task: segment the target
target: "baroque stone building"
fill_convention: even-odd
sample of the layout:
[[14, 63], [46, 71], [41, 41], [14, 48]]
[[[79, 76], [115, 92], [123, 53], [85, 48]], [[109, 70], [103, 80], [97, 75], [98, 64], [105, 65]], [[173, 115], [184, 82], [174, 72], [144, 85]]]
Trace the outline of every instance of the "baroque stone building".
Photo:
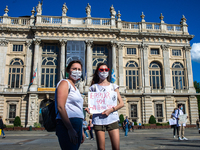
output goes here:
[[[165, 17], [161, 14], [159, 23], [144, 22], [145, 15], [141, 13], [141, 22], [130, 22], [122, 21], [120, 12], [117, 13], [112, 5], [110, 8], [110, 18], [95, 18], [91, 17], [91, 6], [88, 4], [85, 9], [86, 13], [86, 18], [74, 18], [66, 16], [68, 9], [65, 3], [63, 4], [62, 11], [62, 16], [57, 17], [53, 16], [42, 16], [42, 4], [38, 3], [35, 16], [35, 9], [31, 10], [32, 15], [27, 17], [8, 17], [8, 6], [4, 9], [5, 14], [0, 17], [0, 52], [1, 56], [0, 63], [0, 114], [3, 118], [6, 124], [12, 124], [15, 116], [20, 116], [23, 125], [32, 125], [36, 122], [42, 122], [41, 117], [41, 108], [45, 106], [54, 99], [54, 95], [55, 87], [58, 81], [66, 76], [65, 67], [72, 60], [80, 59], [83, 64], [83, 79], [77, 84], [84, 98], [84, 107], [87, 107], [87, 94], [93, 72], [99, 62], [103, 62], [107, 63], [109, 67], [114, 70], [116, 77], [116, 84], [118, 84], [125, 106], [118, 112], [136, 122], [148, 123], [150, 115], [155, 115], [157, 122], [167, 122], [170, 118], [172, 112], [179, 102], [184, 104], [184, 112], [188, 114], [188, 124], [194, 124], [198, 116], [197, 100], [195, 96], [196, 92], [193, 85], [193, 78], [190, 51], [190, 40], [195, 36], [188, 34], [188, 26], [186, 22], [186, 18], [183, 16], [179, 25], [171, 24], [166, 24], [163, 19]], [[36, 75], [30, 88], [29, 87], [35, 72]]]

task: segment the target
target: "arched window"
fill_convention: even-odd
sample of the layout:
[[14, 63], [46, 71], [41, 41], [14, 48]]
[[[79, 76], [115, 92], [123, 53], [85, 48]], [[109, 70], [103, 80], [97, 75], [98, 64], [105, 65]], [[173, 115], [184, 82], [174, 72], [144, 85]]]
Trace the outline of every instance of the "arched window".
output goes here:
[[152, 88], [153, 89], [161, 89], [163, 85], [162, 84], [162, 77], [161, 68], [159, 64], [155, 62], [152, 62], [149, 67], [150, 84], [150, 85]]
[[184, 71], [183, 65], [179, 62], [175, 62], [174, 64], [173, 62], [172, 69], [172, 75], [173, 85], [174, 89], [183, 89], [185, 88], [185, 84]]
[[126, 65], [126, 85], [127, 89], [139, 89], [139, 84], [138, 69], [138, 64], [134, 61], [129, 61]]
[[41, 78], [41, 87], [50, 87], [48, 88], [54, 87], [56, 86], [57, 80], [58, 69], [57, 68], [58, 64], [57, 60], [59, 49], [57, 45], [53, 45], [53, 44], [51, 45], [46, 45], [43, 47], [42, 60], [42, 65], [41, 69], [42, 67]]
[[24, 64], [22, 60], [18, 58], [14, 58], [16, 59], [12, 59], [10, 63], [9, 70], [8, 84], [8, 88], [22, 88], [23, 82], [23, 70], [24, 66], [23, 66]]

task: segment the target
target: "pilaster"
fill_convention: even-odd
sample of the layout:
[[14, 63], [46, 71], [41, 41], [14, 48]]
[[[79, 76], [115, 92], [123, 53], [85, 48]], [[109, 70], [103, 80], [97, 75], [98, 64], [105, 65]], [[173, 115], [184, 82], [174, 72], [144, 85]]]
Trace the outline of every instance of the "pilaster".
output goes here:
[[165, 93], [171, 93], [173, 92], [171, 76], [170, 69], [169, 53], [169, 46], [167, 45], [162, 45], [161, 47], [163, 51], [163, 56], [164, 62], [163, 60], [164, 64], [164, 74], [163, 78], [164, 76], [164, 82], [165, 80], [164, 85]]
[[123, 67], [124, 69], [123, 58], [123, 48], [124, 44], [123, 43], [119, 43], [121, 44], [118, 44], [118, 49], [119, 55], [118, 53], [119, 58], [118, 56], [119, 66], [119, 70], [118, 68], [119, 72], [118, 74], [119, 76], [118, 80], [119, 78], [118, 83], [118, 84], [120, 88], [119, 87], [119, 91], [123, 93], [124, 92], [126, 87], [124, 83], [124, 71]]
[[174, 97], [170, 96], [166, 96], [165, 99], [165, 112], [163, 113], [166, 113], [166, 120], [164, 121], [169, 121], [167, 120], [171, 119], [171, 115], [175, 107], [174, 101]]
[[148, 123], [149, 121], [150, 116], [153, 115], [153, 110], [151, 97], [149, 96], [144, 96], [142, 102], [142, 114], [143, 118], [142, 116], [143, 120], [143, 123]]
[[65, 77], [65, 46], [67, 41], [62, 39], [63, 40], [60, 40], [61, 49], [60, 56], [60, 79], [64, 79]]
[[190, 124], [196, 124], [196, 120], [199, 119], [198, 107], [197, 98], [194, 96], [190, 96], [189, 99], [189, 108], [190, 112], [189, 113], [189, 117], [188, 115], [190, 122]]
[[[116, 82], [114, 83], [118, 84], [117, 78], [117, 74], [116, 69], [117, 71], [116, 64], [116, 51], [117, 43], [113, 41], [111, 41], [112, 53], [112, 68], [114, 71], [115, 76], [116, 80]], [[111, 73], [111, 75], [112, 75], [112, 74]]]
[[35, 122], [39, 122], [37, 120], [37, 114], [36, 114], [38, 111], [38, 101], [37, 103], [38, 99], [38, 95], [36, 94], [31, 94], [29, 95], [28, 108], [28, 122], [27, 126], [33, 126]]
[[87, 71], [86, 69], [87, 72], [87, 83], [88, 89], [91, 83], [93, 70], [92, 69], [92, 49], [93, 41], [88, 40], [87, 42], [86, 40], [87, 50], [87, 64], [86, 62], [87, 68], [86, 67]]

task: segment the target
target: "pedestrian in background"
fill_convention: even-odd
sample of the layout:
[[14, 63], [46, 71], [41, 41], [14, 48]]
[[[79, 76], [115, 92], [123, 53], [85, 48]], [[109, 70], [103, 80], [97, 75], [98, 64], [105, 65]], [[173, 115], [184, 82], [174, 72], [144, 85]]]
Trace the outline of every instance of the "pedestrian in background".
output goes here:
[[[177, 131], [177, 135], [178, 137], [179, 132], [178, 134], [178, 128], [176, 123], [175, 125], [171, 125], [171, 128], [173, 128], [173, 138], [175, 138], [176, 137], [176, 133]], [[178, 108], [174, 108], [174, 110], [171, 115], [171, 118], [175, 120], [176, 119], [176, 115], [175, 112], [177, 109]]]
[[128, 136], [128, 127], [129, 123], [128, 116], [126, 116], [126, 119], [124, 121], [125, 133], [125, 137]]
[[87, 124], [86, 118], [84, 118], [83, 125], [83, 127], [84, 133], [87, 139], [89, 138], [87, 132], [87, 128], [88, 122]]
[[1, 115], [0, 117], [0, 127], [3, 137], [1, 138], [5, 138], [5, 134], [3, 130], [5, 128], [3, 122]]
[[196, 120], [196, 126], [198, 130], [199, 128], [199, 119]]
[[131, 125], [132, 129], [132, 132], [134, 132], [134, 123], [133, 121]]
[[90, 115], [89, 124], [90, 130], [89, 128], [90, 136], [90, 140], [94, 140], [93, 133], [93, 128], [92, 119], [92, 115]]
[[142, 129], [142, 125], [140, 121], [139, 123], [139, 125], [138, 129]]

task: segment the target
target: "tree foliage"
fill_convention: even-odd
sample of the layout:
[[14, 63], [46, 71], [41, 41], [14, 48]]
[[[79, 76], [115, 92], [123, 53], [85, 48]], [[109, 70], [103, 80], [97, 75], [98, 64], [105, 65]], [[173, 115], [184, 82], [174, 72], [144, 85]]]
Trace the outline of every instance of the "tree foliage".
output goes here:
[[156, 120], [154, 116], [152, 114], [149, 119], [149, 124], [156, 124]]
[[21, 127], [21, 121], [19, 116], [16, 116], [14, 122], [14, 127]]
[[123, 125], [124, 119], [124, 117], [122, 113], [119, 117], [119, 118], [121, 125]]
[[[200, 83], [196, 81], [194, 81], [194, 86], [196, 90], [196, 93], [200, 93]], [[200, 95], [195, 96], [197, 97], [198, 105], [198, 109], [199, 115], [200, 117]]]

